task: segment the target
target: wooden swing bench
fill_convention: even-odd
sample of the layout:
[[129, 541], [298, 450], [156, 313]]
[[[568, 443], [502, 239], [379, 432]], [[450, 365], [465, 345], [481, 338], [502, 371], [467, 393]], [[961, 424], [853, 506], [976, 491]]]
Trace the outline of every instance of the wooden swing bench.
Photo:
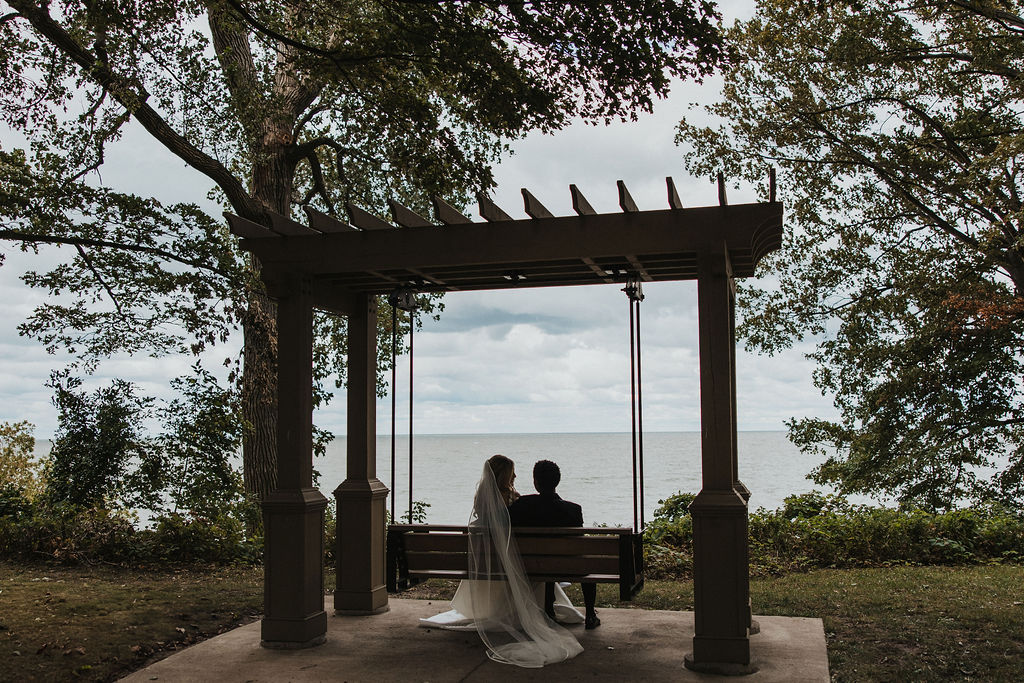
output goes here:
[[[627, 527], [514, 527], [513, 533], [527, 577], [534, 582], [574, 582], [619, 583], [621, 601], [629, 601], [644, 584], [642, 537]], [[386, 586], [389, 593], [398, 592], [429, 578], [469, 579], [468, 555], [469, 533], [467, 526], [412, 524], [393, 524], [388, 527], [386, 553]]]

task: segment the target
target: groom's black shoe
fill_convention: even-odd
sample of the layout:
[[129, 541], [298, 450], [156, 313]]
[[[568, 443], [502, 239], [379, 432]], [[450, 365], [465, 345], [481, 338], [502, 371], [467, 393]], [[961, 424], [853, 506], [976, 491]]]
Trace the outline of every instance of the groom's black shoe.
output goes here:
[[602, 623], [595, 612], [590, 612], [586, 614], [585, 621], [585, 630], [591, 630], [596, 628]]
[[554, 582], [545, 582], [545, 593], [544, 610], [546, 615], [552, 620], [556, 620], [554, 606], [554, 600], [555, 596], [554, 591]]

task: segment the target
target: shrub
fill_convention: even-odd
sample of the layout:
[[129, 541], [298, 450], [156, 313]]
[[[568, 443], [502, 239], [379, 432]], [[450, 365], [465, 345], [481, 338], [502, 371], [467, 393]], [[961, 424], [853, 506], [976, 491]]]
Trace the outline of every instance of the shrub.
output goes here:
[[0, 484], [0, 518], [12, 518], [12, 520], [16, 520], [32, 513], [33, 508], [33, 504], [26, 494], [24, 490], [12, 484]]
[[0, 487], [10, 487], [21, 492], [26, 499], [34, 499], [42, 490], [44, 478], [41, 466], [33, 458], [35, 443], [33, 435], [34, 426], [25, 420], [18, 423], [0, 422]]
[[27, 561], [44, 561], [62, 564], [92, 563], [100, 561], [129, 562], [134, 560], [138, 551], [132, 519], [125, 514], [108, 510], [61, 504], [49, 506], [34, 506], [28, 514], [0, 517], [0, 555], [6, 558]]
[[257, 565], [262, 560], [263, 542], [262, 534], [248, 534], [241, 510], [230, 509], [212, 518], [194, 517], [173, 513], [162, 515], [154, 519], [152, 529], [136, 529], [137, 519], [124, 512], [67, 504], [34, 504], [9, 487], [0, 489], [0, 557], [26, 562], [45, 562], [59, 564], [88, 564], [102, 561], [120, 565], [202, 563]]
[[[786, 498], [782, 507], [775, 511], [760, 509], [749, 515], [750, 566], [753, 576], [824, 567], [844, 568], [901, 564], [959, 564], [983, 562], [1018, 561], [1024, 557], [1024, 517], [1000, 506], [961, 509], [944, 513], [934, 513], [921, 510], [851, 505], [840, 497], [811, 493]], [[688, 494], [677, 494], [669, 499], [673, 504], [661, 506], [644, 534], [649, 566], [656, 572], [677, 578], [689, 575], [689, 564], [692, 560], [692, 519], [681, 511]]]
[[166, 469], [160, 448], [142, 435], [140, 425], [151, 413], [152, 400], [136, 396], [133, 384], [117, 379], [90, 394], [80, 390], [83, 380], [61, 372], [53, 372], [49, 384], [55, 391], [53, 401], [57, 409], [58, 425], [48, 462], [46, 497], [53, 502], [97, 508], [107, 506], [157, 508]]
[[212, 518], [192, 517], [176, 513], [170, 513], [156, 517], [152, 528], [138, 532], [141, 544], [145, 551], [147, 561], [167, 564], [178, 563], [257, 564], [262, 556], [262, 538], [247, 538], [242, 520], [229, 514], [220, 514]]

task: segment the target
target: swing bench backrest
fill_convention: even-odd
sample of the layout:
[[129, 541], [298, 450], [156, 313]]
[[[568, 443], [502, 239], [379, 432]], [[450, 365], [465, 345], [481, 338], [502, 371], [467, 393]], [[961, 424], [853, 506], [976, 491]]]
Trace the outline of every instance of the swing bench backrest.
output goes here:
[[[557, 581], [606, 583], [619, 583], [621, 601], [629, 601], [643, 585], [643, 557], [641, 537], [628, 528], [606, 527], [587, 528], [573, 527], [516, 527], [513, 531], [525, 572], [530, 580], [538, 582]], [[387, 546], [387, 591], [398, 592], [428, 578], [465, 579], [469, 577], [468, 557], [469, 531], [466, 526], [407, 524], [395, 524], [388, 527]]]

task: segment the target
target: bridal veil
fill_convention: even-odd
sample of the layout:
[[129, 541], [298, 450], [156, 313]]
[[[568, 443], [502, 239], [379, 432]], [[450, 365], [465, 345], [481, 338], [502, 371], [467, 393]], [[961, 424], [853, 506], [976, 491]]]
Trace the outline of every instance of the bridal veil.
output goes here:
[[583, 648], [571, 633], [548, 618], [536, 600], [512, 537], [509, 516], [490, 467], [486, 463], [474, 499], [474, 511], [469, 523], [469, 579], [470, 597], [477, 630], [491, 659], [498, 662], [533, 668], [567, 660], [582, 652]]

